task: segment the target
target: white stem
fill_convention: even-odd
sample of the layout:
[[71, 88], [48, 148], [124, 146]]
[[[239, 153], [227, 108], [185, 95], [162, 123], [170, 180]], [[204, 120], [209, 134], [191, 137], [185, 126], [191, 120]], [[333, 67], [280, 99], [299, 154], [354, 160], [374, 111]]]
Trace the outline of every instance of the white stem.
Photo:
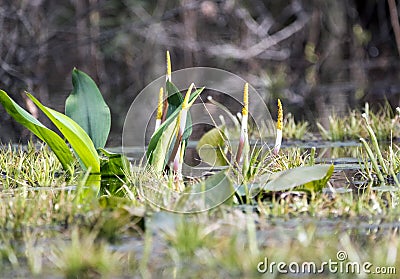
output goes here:
[[161, 123], [161, 119], [156, 119], [155, 127], [155, 131], [158, 131], [156, 130], [160, 127]]
[[280, 149], [282, 140], [282, 130], [278, 129], [277, 129], [275, 145], [273, 152], [276, 156], [277, 155]]
[[182, 176], [182, 172], [181, 174], [182, 168], [182, 167], [180, 163], [180, 158], [181, 148], [181, 144], [180, 146], [179, 144], [178, 149], [173, 162], [173, 170], [178, 177], [179, 180]]
[[243, 150], [244, 145], [246, 140], [249, 140], [247, 139], [248, 135], [247, 131], [248, 119], [248, 115], [243, 115], [242, 118], [241, 131], [239, 140], [239, 144], [236, 156], [236, 162], [239, 163], [240, 161]]
[[187, 116], [187, 111], [188, 113], [187, 109], [182, 109], [181, 113], [180, 124], [179, 131], [179, 135], [182, 136], [184, 132], [186, 124]]
[[248, 134], [248, 130], [247, 132], [248, 124], [248, 115], [243, 115], [242, 119], [241, 132], [241, 138], [240, 136], [241, 140], [243, 136], [243, 140]]

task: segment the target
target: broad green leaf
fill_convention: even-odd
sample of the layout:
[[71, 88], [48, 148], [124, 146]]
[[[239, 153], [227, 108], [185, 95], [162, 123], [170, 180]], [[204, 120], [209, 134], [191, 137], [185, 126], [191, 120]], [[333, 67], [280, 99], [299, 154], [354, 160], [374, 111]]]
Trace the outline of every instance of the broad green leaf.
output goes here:
[[[172, 82], [168, 81], [166, 83], [166, 89], [168, 98], [167, 99], [168, 103], [167, 116], [168, 117], [181, 105], [184, 99], [183, 95], [181, 94], [179, 90]], [[186, 123], [184, 132], [182, 136], [182, 141], [184, 141], [188, 139], [192, 133], [192, 121], [191, 116], [189, 111], [187, 115]]]
[[314, 193], [322, 190], [326, 185], [334, 170], [334, 165], [315, 165], [313, 166], [304, 166], [273, 173], [266, 173], [257, 178], [256, 180], [248, 183], [248, 191], [244, 185], [240, 185], [236, 191], [238, 195], [245, 196], [247, 191], [251, 197], [255, 197], [260, 191], [283, 191], [295, 189], [298, 190], [303, 190]]
[[207, 210], [215, 207], [223, 203], [228, 203], [232, 201], [232, 198], [235, 191], [231, 180], [228, 175], [228, 170], [223, 170], [217, 173], [216, 173], [211, 176], [200, 182], [190, 186], [181, 194], [177, 204], [173, 211], [180, 212], [197, 212]]
[[25, 110], [12, 100], [4, 90], [0, 90], [0, 101], [6, 110], [9, 115], [13, 117], [16, 121], [28, 129], [33, 133], [40, 139], [48, 144], [48, 145], [58, 158], [64, 169], [64, 170], [69, 171], [73, 164], [75, 160], [68, 146], [62, 138], [58, 134], [51, 130], [46, 127]]
[[197, 151], [201, 159], [208, 164], [214, 166], [224, 166], [228, 165], [226, 158], [223, 153], [223, 149], [225, 145], [226, 138], [223, 131], [225, 127], [217, 127], [212, 129], [203, 135], [199, 141], [196, 147], [196, 151]]
[[125, 175], [124, 171], [129, 171], [130, 165], [128, 160], [126, 156], [122, 154], [110, 152], [100, 147], [99, 151], [107, 158], [101, 159], [100, 164], [100, 172], [102, 176], [102, 177], [113, 176], [123, 176]]
[[[154, 156], [155, 149], [164, 131], [171, 123], [175, 121], [178, 115], [181, 110], [182, 105], [179, 105], [171, 114], [160, 126], [154, 133], [150, 140], [146, 153], [146, 156], [149, 162], [153, 161], [152, 157]], [[189, 106], [191, 106], [195, 100], [204, 89], [205, 88], [200, 88], [191, 94], [189, 104]]]
[[[320, 187], [321, 189], [315, 189], [320, 190], [324, 187], [326, 183], [329, 179], [332, 174], [334, 169], [333, 165], [315, 165], [313, 166], [306, 166], [298, 167], [275, 173], [271, 175], [272, 180], [266, 184], [263, 188], [263, 190], [272, 191], [283, 191], [291, 189], [315, 181], [324, 180], [325, 184]], [[307, 188], [306, 190], [312, 190]]]
[[91, 173], [100, 173], [100, 164], [98, 155], [93, 143], [90, 138], [86, 133], [77, 123], [67, 116], [61, 113], [47, 107], [43, 105], [32, 95], [28, 93], [28, 97], [35, 103], [60, 131], [65, 137], [70, 144], [73, 149], [78, 157], [83, 168], [86, 169], [91, 168]]
[[111, 117], [110, 110], [103, 98], [95, 82], [85, 73], [76, 69], [74, 69], [72, 73], [72, 81], [74, 88], [70, 95], [67, 99], [65, 105], [65, 114], [75, 121], [90, 137], [96, 149], [105, 147], [106, 142], [110, 131], [111, 121]]
[[[310, 182], [304, 184], [304, 187], [300, 189], [302, 189], [311, 192], [320, 192], [326, 185], [332, 175], [334, 171], [334, 166], [332, 165], [331, 164], [329, 168], [326, 172], [325, 175], [322, 179], [310, 181]], [[321, 171], [323, 174], [323, 168]]]

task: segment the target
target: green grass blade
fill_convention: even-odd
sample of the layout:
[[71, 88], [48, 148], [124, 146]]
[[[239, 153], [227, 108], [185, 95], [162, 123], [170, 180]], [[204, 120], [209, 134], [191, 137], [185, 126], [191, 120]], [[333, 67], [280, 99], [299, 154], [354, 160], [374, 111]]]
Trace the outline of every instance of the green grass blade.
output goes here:
[[6, 110], [9, 115], [13, 117], [16, 121], [25, 127], [33, 133], [40, 139], [48, 144], [48, 145], [55, 154], [62, 165], [65, 171], [69, 171], [73, 164], [75, 160], [71, 151], [68, 146], [65, 142], [58, 134], [51, 130], [46, 127], [25, 110], [12, 100], [4, 90], [0, 90], [0, 101]]
[[72, 73], [72, 81], [74, 88], [70, 95], [67, 99], [65, 105], [65, 114], [71, 118], [83, 128], [92, 140], [95, 148], [103, 148], [105, 145], [110, 131], [111, 123], [111, 117], [110, 110], [103, 98], [95, 82], [85, 73], [76, 69], [74, 69]]
[[35, 103], [60, 131], [65, 137], [70, 144], [73, 149], [80, 160], [81, 165], [85, 169], [91, 168], [91, 173], [100, 173], [100, 163], [98, 155], [93, 143], [90, 138], [87, 134], [77, 123], [67, 116], [61, 113], [47, 107], [43, 105], [32, 95], [28, 93], [28, 97]]

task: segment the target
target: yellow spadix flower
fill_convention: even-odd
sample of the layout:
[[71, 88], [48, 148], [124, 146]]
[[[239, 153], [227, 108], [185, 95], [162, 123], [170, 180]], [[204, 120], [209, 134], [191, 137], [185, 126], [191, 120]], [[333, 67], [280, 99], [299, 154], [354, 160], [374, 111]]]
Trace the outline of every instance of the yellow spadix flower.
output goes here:
[[166, 59], [167, 75], [166, 77], [167, 81], [171, 81], [171, 63], [170, 54], [168, 50], [167, 50], [166, 55]]
[[163, 109], [163, 99], [164, 91], [162, 86], [159, 91], [158, 106], [156, 119], [160, 119], [160, 120], [162, 119]]

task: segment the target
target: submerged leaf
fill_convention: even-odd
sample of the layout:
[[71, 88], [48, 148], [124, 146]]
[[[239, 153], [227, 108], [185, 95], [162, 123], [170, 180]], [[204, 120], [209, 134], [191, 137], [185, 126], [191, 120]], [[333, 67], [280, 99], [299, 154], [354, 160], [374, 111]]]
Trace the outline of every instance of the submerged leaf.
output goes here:
[[0, 90], [0, 102], [4, 107], [9, 115], [13, 117], [16, 121], [28, 129], [33, 133], [40, 139], [48, 144], [51, 149], [55, 154], [65, 170], [68, 171], [73, 166], [75, 160], [68, 146], [62, 138], [58, 134], [51, 130], [46, 127], [25, 110], [12, 100], [4, 90]]
[[74, 69], [72, 73], [72, 81], [74, 88], [70, 95], [67, 99], [65, 105], [65, 114], [68, 116], [81, 126], [89, 136], [93, 142], [95, 148], [103, 148], [105, 145], [110, 131], [111, 123], [111, 117], [110, 110], [103, 98], [95, 82], [85, 73], [76, 69]]

